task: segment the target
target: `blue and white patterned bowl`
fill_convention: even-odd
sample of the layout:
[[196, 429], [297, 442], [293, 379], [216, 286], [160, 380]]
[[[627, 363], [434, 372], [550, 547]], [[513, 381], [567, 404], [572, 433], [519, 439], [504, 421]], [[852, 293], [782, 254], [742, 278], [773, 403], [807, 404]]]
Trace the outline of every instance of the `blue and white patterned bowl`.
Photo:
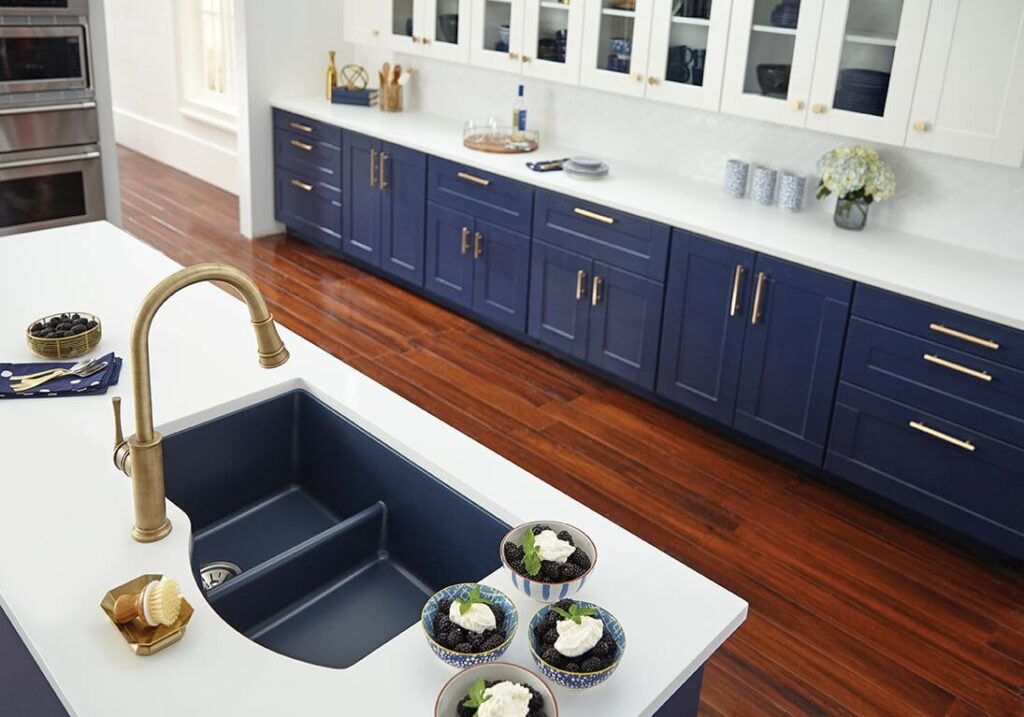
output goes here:
[[514, 604], [504, 593], [492, 587], [480, 584], [481, 596], [505, 612], [505, 624], [506, 640], [498, 647], [484, 653], [462, 653], [447, 648], [434, 639], [433, 622], [438, 610], [438, 603], [445, 598], [452, 601], [466, 599], [476, 583], [463, 583], [444, 588], [433, 595], [426, 603], [421, 614], [421, 624], [429, 646], [436, 656], [449, 665], [461, 669], [499, 660], [505, 653], [513, 640], [518, 626], [518, 614]]
[[[598, 557], [596, 545], [585, 533], [571, 525], [553, 521], [532, 521], [514, 528], [505, 535], [499, 546], [499, 553], [502, 564], [515, 587], [524, 594], [536, 601], [544, 603], [552, 603], [575, 596], [584, 586], [596, 567]], [[591, 567], [579, 577], [571, 581], [555, 583], [547, 583], [521, 575], [511, 567], [505, 557], [504, 545], [509, 542], [522, 546], [524, 532], [535, 525], [547, 525], [557, 533], [565, 530], [569, 532], [576, 547], [586, 553], [591, 558]]]
[[550, 606], [543, 607], [530, 621], [528, 632], [530, 651], [534, 661], [546, 678], [559, 685], [568, 689], [583, 690], [594, 687], [608, 680], [618, 667], [624, 655], [626, 644], [625, 633], [619, 621], [610, 613], [597, 605], [581, 601], [576, 601], [581, 607], [597, 609], [598, 613], [596, 617], [602, 621], [605, 629], [614, 639], [618, 649], [615, 662], [603, 670], [589, 673], [576, 673], [564, 671], [549, 664], [540, 657], [540, 651], [535, 634], [535, 628], [551, 610]]

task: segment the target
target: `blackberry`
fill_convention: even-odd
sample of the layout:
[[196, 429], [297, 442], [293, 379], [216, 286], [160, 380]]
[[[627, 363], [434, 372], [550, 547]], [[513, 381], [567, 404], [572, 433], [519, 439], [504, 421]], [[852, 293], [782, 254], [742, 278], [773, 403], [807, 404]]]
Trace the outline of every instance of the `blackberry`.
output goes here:
[[448, 647], [453, 648], [460, 643], [464, 641], [465, 637], [463, 630], [457, 627], [454, 627], [445, 634], [443, 644]]
[[556, 536], [561, 540], [570, 543], [570, 545], [575, 545], [574, 541], [572, 537], [568, 531], [562, 529]]
[[61, 323], [59, 317], [54, 317], [50, 319], [49, 319], [47, 323], [50, 327], [56, 327], [57, 325]]
[[471, 647], [471, 652], [480, 652], [484, 641], [484, 637], [482, 633], [471, 632], [468, 637], [468, 641]]
[[509, 542], [504, 545], [504, 554], [507, 561], [511, 564], [518, 562], [523, 558], [524, 552], [522, 548], [514, 543]]
[[34, 332], [32, 333], [41, 331], [44, 329], [44, 325], [41, 323], [37, 323], [33, 325], [31, 331]]
[[474, 717], [477, 712], [477, 707], [469, 707], [465, 705], [468, 701], [468, 696], [467, 699], [462, 702], [458, 705], [457, 710], [458, 717]]
[[[554, 606], [564, 611], [568, 612], [574, 604], [575, 604], [573, 600], [567, 598], [561, 600], [554, 604]], [[557, 614], [553, 613], [548, 614], [554, 614], [557, 622]]]
[[608, 657], [612, 655], [614, 648], [614, 643], [610, 643], [601, 641], [590, 650], [590, 655], [597, 657]]
[[441, 599], [437, 604], [437, 610], [438, 614], [448, 615], [453, 601], [446, 599]]
[[550, 529], [550, 527], [546, 525], [536, 525], [531, 529], [535, 536], [540, 534], [540, 533]]
[[569, 672], [579, 673], [581, 671], [579, 663], [572, 661], [574, 662], [569, 662], [565, 665], [563, 669]]
[[453, 648], [456, 652], [465, 653], [470, 653], [474, 652], [471, 642], [466, 641], [456, 644]]
[[524, 576], [528, 576], [528, 573], [522, 560], [518, 560], [510, 563], [510, 567], [518, 574]]
[[543, 709], [544, 703], [542, 695], [531, 687], [525, 685], [531, 694], [531, 699], [528, 706], [531, 711], [538, 711]]
[[603, 660], [598, 657], [590, 657], [584, 660], [580, 666], [580, 671], [585, 672], [583, 673], [597, 672], [601, 670], [606, 666]]
[[72, 328], [70, 333], [74, 335], [78, 335], [85, 332], [87, 329], [83, 326], [77, 325]]
[[550, 629], [544, 633], [542, 639], [542, 643], [548, 645], [554, 645], [558, 638], [558, 633], [556, 629]]
[[549, 647], [544, 650], [541, 656], [543, 661], [557, 668], [561, 668], [564, 665], [565, 661], [562, 655], [553, 647]]
[[451, 631], [451, 629], [455, 626], [446, 614], [439, 614], [435, 616], [433, 624], [435, 635], [444, 635]]
[[93, 329], [94, 328], [98, 325], [96, 321], [94, 320], [90, 320], [87, 324], [87, 328], [89, 329]]
[[499, 633], [494, 633], [485, 639], [482, 644], [481, 649], [484, 652], [496, 649], [501, 646], [505, 639], [503, 635]]
[[60, 318], [61, 322], [68, 322], [70, 319], [70, 317], [67, 313], [60, 315]]
[[584, 571], [590, 570], [592, 563], [588, 555], [582, 549], [576, 549], [570, 556], [568, 560], [579, 567]]
[[557, 582], [560, 578], [560, 567], [558, 564], [551, 561], [543, 561], [541, 575], [546, 582]]
[[489, 605], [490, 608], [495, 617], [496, 627], [503, 629], [506, 621], [506, 617], [504, 611], [493, 605]]
[[527, 713], [527, 717], [547, 717], [547, 713], [539, 709], [532, 709]]
[[560, 567], [560, 577], [562, 581], [569, 581], [577, 579], [583, 574], [583, 570], [578, 566], [572, 563], [568, 562]]
[[75, 313], [71, 315], [71, 319], [73, 322], [81, 319], [81, 315], [77, 313]]

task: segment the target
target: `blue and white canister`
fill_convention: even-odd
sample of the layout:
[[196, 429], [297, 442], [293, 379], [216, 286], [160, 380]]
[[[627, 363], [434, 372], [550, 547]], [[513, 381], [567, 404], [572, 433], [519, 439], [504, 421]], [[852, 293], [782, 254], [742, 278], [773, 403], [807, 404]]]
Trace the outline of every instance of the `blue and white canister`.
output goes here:
[[749, 170], [749, 164], [741, 160], [735, 159], [731, 159], [727, 161], [725, 173], [724, 186], [727, 194], [737, 198], [743, 198], [746, 192]]
[[762, 205], [769, 206], [773, 204], [775, 199], [775, 194], [778, 172], [768, 168], [759, 166], [755, 166], [753, 170], [751, 185], [751, 195], [752, 199]]
[[800, 212], [803, 206], [806, 192], [806, 177], [793, 174], [785, 171], [780, 179], [779, 200], [780, 206], [795, 213]]

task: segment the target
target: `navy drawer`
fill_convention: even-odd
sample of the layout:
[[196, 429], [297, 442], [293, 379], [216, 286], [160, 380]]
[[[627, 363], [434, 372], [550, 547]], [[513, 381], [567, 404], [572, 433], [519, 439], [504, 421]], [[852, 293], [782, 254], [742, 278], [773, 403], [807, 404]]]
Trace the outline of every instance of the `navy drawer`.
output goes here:
[[309, 138], [330, 143], [340, 148], [342, 143], [342, 129], [338, 127], [313, 120], [306, 117], [274, 108], [274, 126]]
[[529, 235], [531, 224], [534, 195], [534, 190], [526, 185], [463, 165], [430, 156], [428, 170], [428, 185], [427, 194], [429, 200], [460, 212], [466, 212], [486, 221], [522, 234]]
[[274, 134], [275, 163], [277, 167], [283, 167], [310, 176], [315, 176], [318, 180], [337, 188], [342, 188], [342, 155], [341, 148], [325, 141], [305, 137], [277, 128]]
[[1002, 364], [1024, 369], [1024, 332], [868, 286], [859, 285], [852, 314], [931, 340], [940, 344]]
[[299, 174], [280, 167], [275, 173], [275, 217], [301, 237], [326, 247], [340, 251], [342, 247], [342, 195], [340, 190], [308, 176]]
[[952, 528], [1018, 557], [1024, 556], [1024, 451], [954, 423], [841, 382], [826, 465], [827, 470], [884, 497]]
[[1024, 372], [871, 322], [854, 318], [850, 325], [842, 376], [843, 380], [905, 403], [912, 405], [1005, 441], [1024, 447]]
[[538, 191], [534, 223], [534, 237], [555, 245], [663, 283], [666, 276], [669, 245], [670, 228], [627, 214], [547, 191]]

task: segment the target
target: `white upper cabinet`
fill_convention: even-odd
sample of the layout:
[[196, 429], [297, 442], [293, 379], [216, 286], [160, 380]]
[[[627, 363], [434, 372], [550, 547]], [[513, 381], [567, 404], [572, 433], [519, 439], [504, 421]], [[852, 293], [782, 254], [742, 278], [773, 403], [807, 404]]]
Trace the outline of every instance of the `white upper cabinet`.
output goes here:
[[826, 0], [816, 56], [807, 127], [836, 134], [900, 145], [905, 136], [931, 0]]
[[521, 59], [523, 75], [540, 79], [578, 84], [580, 75], [581, 43], [583, 39], [584, 13], [585, 5], [583, 0], [524, 0], [524, 32]]
[[783, 0], [734, 0], [730, 27], [729, 44], [721, 102], [723, 112], [801, 127], [805, 125], [812, 82], [822, 12], [823, 0]]
[[470, 61], [475, 66], [517, 73], [521, 72], [525, 30], [525, 0], [473, 0], [471, 12], [472, 22]]
[[580, 85], [636, 96], [643, 96], [645, 91], [654, 0], [591, 0], [585, 6]]
[[906, 146], [1017, 167], [1024, 161], [1024, 3], [1019, 0], [934, 0], [921, 59], [919, 75], [906, 140]]
[[363, 45], [375, 45], [379, 42], [383, 26], [382, 5], [376, 2], [361, 2], [350, 0], [346, 0], [343, 5], [343, 29], [345, 42]]
[[385, 0], [380, 38], [381, 44], [397, 51], [457, 62], [469, 61], [470, 51], [470, 0]]
[[651, 99], [714, 111], [719, 107], [726, 57], [729, 23], [732, 0], [654, 0], [646, 96]]

